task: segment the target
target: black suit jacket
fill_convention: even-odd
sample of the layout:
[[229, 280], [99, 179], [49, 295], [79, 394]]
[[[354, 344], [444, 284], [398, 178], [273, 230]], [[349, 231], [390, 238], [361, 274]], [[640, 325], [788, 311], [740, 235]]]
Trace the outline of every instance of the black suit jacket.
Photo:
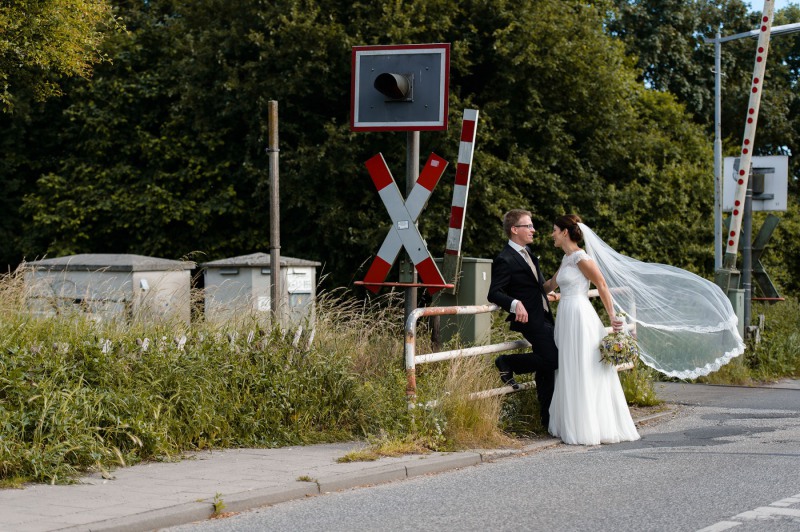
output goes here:
[[493, 262], [492, 267], [492, 276], [487, 299], [509, 312], [512, 301], [516, 299], [521, 301], [528, 313], [529, 317], [527, 324], [515, 321], [515, 316], [510, 313], [506, 320], [510, 323], [510, 329], [522, 333], [530, 342], [529, 333], [541, 334], [545, 328], [552, 331], [553, 317], [549, 307], [545, 313], [542, 303], [542, 295], [546, 296], [544, 289], [544, 278], [535, 255], [528, 250], [539, 274], [539, 279], [535, 277], [528, 264], [520, 253], [507, 244]]

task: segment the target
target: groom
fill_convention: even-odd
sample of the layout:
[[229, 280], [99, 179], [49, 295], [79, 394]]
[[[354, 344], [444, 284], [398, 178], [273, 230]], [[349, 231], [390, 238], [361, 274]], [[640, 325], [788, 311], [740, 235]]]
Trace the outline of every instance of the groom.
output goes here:
[[539, 269], [538, 260], [527, 248], [535, 234], [530, 211], [515, 208], [504, 215], [503, 228], [510, 241], [492, 263], [492, 276], [487, 299], [510, 313], [506, 320], [510, 323], [510, 330], [520, 332], [532, 346], [533, 353], [502, 355], [495, 360], [502, 381], [516, 389], [519, 387], [513, 377], [515, 373], [521, 374], [534, 372], [542, 423], [546, 429], [549, 424], [549, 409], [554, 390], [556, 370], [558, 366], [558, 352], [554, 340], [554, 320], [549, 307], [544, 277]]

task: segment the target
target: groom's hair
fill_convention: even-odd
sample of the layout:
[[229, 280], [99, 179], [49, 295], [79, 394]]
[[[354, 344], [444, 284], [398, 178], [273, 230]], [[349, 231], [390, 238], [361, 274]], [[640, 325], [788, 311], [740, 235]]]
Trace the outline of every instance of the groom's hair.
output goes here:
[[511, 229], [524, 216], [532, 217], [531, 211], [520, 209], [512, 209], [505, 214], [503, 218], [503, 229], [505, 233], [509, 238], [512, 236]]

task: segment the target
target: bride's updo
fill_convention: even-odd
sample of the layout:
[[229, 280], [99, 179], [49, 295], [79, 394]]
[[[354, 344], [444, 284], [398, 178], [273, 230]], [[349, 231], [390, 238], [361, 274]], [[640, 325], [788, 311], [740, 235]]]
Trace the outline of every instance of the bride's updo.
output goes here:
[[578, 224], [582, 222], [581, 218], [574, 214], [568, 214], [560, 217], [555, 220], [554, 224], [562, 230], [567, 230], [570, 240], [578, 244], [583, 238], [582, 230], [580, 228]]

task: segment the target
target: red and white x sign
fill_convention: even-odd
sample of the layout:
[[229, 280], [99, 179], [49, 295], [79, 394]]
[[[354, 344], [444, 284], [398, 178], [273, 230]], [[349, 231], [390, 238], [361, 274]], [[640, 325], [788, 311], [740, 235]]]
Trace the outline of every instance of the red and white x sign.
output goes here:
[[379, 153], [364, 163], [392, 220], [393, 224], [370, 267], [363, 282], [366, 287], [374, 293], [378, 291], [402, 248], [406, 249], [423, 282], [429, 286], [428, 290], [431, 294], [443, 289], [445, 282], [415, 224], [418, 217], [448, 164], [443, 158], [431, 153], [417, 181], [405, 201], [381, 153]]

